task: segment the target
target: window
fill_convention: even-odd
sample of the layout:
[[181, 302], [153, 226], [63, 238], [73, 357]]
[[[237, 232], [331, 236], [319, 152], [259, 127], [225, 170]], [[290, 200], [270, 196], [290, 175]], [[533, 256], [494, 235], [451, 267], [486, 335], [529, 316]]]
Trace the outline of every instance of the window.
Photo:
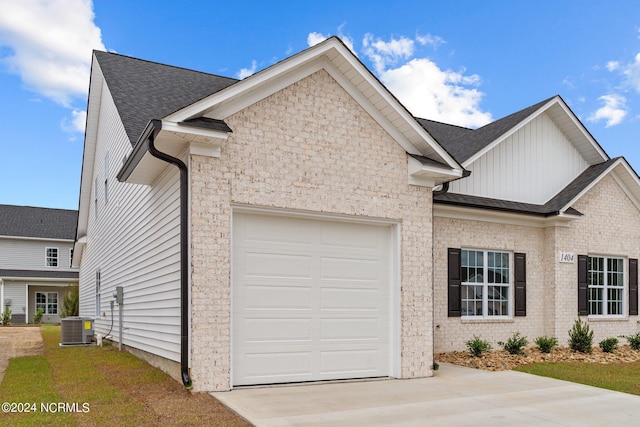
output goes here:
[[96, 305], [95, 312], [96, 317], [100, 317], [101, 315], [101, 274], [100, 270], [96, 270], [96, 277], [95, 281], [96, 285], [95, 296]]
[[73, 252], [73, 248], [69, 249], [69, 267], [72, 268]]
[[46, 267], [58, 267], [58, 248], [46, 248], [45, 253], [46, 251], [46, 259], [45, 263]]
[[587, 271], [588, 297], [589, 315], [614, 316], [619, 316], [624, 315], [625, 275], [624, 268], [624, 259], [620, 258], [588, 256], [587, 261]]
[[511, 274], [510, 267], [510, 254], [506, 252], [475, 250], [463, 250], [461, 252], [461, 316], [470, 316], [487, 317], [500, 316], [504, 317], [510, 315]]
[[41, 309], [43, 310], [44, 314], [54, 315], [58, 315], [58, 293], [54, 292], [47, 292], [49, 293], [41, 292], [36, 292], [36, 310]]
[[94, 216], [97, 220], [98, 216], [98, 191], [99, 185], [97, 176], [94, 181]]

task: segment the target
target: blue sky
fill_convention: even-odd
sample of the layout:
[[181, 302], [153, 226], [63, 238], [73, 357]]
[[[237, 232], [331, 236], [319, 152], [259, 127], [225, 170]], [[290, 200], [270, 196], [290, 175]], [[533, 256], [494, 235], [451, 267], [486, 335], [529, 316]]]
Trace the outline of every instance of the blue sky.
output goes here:
[[240, 2], [137, 0], [0, 0], [0, 183], [0, 203], [77, 209], [91, 49], [107, 50], [144, 59], [232, 77], [244, 77], [300, 51], [330, 35], [339, 35], [415, 116], [476, 128], [559, 93], [611, 157], [622, 155], [640, 172], [640, 5], [635, 0], [597, 1], [542, 0], [538, 1], [343, 1], [302, 2], [286, 1]]

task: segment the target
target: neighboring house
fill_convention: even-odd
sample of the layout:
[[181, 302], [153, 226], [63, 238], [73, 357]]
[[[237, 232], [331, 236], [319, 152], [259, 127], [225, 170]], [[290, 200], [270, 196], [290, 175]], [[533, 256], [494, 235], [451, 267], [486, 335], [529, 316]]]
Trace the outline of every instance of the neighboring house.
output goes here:
[[434, 284], [435, 352], [464, 349], [466, 341], [475, 334], [493, 342], [504, 341], [517, 331], [533, 340], [541, 335], [556, 336], [562, 344], [567, 342], [569, 329], [579, 316], [588, 321], [597, 342], [605, 338], [638, 332], [638, 259], [640, 255], [640, 179], [624, 158], [610, 158], [560, 97], [556, 96], [478, 129], [472, 130], [420, 119], [420, 123], [471, 174], [464, 179], [449, 183], [448, 190], [434, 193]]
[[71, 267], [72, 253], [78, 215], [78, 211], [7, 205], [0, 205], [0, 298], [3, 310], [8, 306], [12, 313], [11, 324], [32, 323], [37, 309], [42, 308], [44, 312], [42, 319], [42, 323], [58, 323], [62, 301], [70, 286], [78, 285], [78, 270]]
[[[559, 334], [583, 310], [599, 331], [631, 331], [637, 302], [637, 210], [638, 178], [623, 159], [610, 159], [558, 96], [475, 131], [413, 117], [338, 39], [331, 38], [241, 81], [103, 52], [93, 54], [74, 262], [80, 269], [80, 315], [95, 317], [96, 332], [119, 340], [118, 309], [123, 308], [123, 345], [198, 390], [227, 390], [240, 385], [373, 377], [415, 378], [432, 375], [434, 351], [461, 349], [473, 333], [502, 341], [518, 329], [525, 335]], [[119, 286], [124, 291], [122, 308], [110, 305]], [[586, 284], [587, 278], [606, 277], [605, 283]], [[601, 303], [597, 295], [613, 294]]]

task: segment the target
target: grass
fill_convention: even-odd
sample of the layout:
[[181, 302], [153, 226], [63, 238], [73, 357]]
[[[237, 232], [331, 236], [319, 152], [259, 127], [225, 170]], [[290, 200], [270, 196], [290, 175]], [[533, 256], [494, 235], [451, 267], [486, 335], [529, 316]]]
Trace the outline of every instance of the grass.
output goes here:
[[[45, 345], [45, 354], [11, 359], [0, 388], [0, 402], [36, 402], [38, 412], [26, 413], [0, 414], [0, 424], [20, 426], [44, 425], [51, 426], [98, 426], [107, 425], [130, 426], [171, 426], [206, 425], [243, 426], [248, 424], [207, 393], [191, 393], [168, 375], [126, 352], [119, 352], [117, 347], [60, 347], [60, 327], [43, 325], [41, 331]], [[79, 410], [74, 412], [43, 413], [40, 409], [40, 403], [77, 403]]]
[[640, 378], [640, 362], [628, 363], [614, 363], [608, 364], [577, 362], [561, 362], [553, 363], [550, 362], [546, 363], [538, 363], [515, 368], [515, 370], [532, 374], [578, 383], [636, 395], [640, 395], [640, 383], [637, 378]]

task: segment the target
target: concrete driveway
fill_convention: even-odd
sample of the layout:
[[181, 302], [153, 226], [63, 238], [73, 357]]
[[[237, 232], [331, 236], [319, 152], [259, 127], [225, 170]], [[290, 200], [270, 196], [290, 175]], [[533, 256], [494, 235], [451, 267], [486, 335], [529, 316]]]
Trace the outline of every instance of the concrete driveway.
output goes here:
[[412, 380], [391, 380], [325, 383], [321, 384], [235, 389], [231, 392], [213, 393], [215, 397], [257, 426], [430, 426], [603, 426], [607, 425], [626, 426], [640, 426], [640, 397], [512, 371], [491, 372], [442, 364], [435, 377]]

